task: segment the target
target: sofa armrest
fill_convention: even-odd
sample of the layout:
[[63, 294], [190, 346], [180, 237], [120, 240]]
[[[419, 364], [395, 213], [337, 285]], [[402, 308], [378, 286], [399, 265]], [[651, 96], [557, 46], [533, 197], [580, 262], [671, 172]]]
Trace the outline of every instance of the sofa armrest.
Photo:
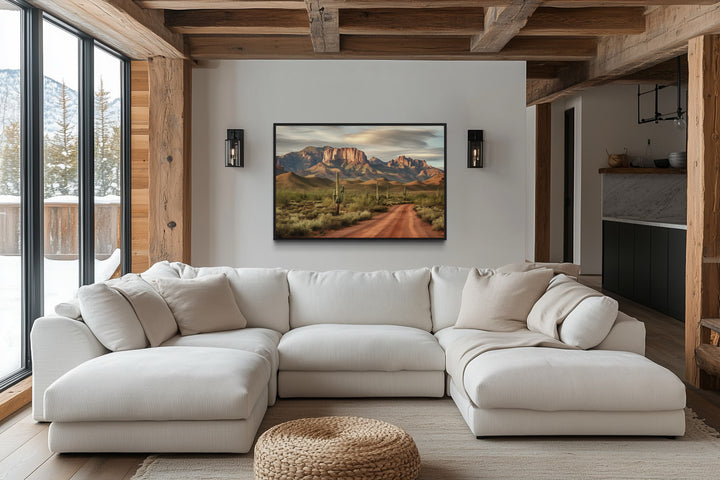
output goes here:
[[43, 402], [45, 390], [56, 380], [67, 372], [86, 361], [109, 352], [95, 337], [84, 322], [60, 316], [46, 316], [37, 319], [34, 323], [31, 333], [31, 345], [33, 372], [32, 379], [32, 400], [33, 418], [37, 421], [45, 421]]
[[645, 356], [645, 339], [646, 331], [644, 323], [622, 312], [618, 312], [618, 315], [612, 328], [606, 337], [595, 349], [600, 350], [609, 350], [633, 352]]

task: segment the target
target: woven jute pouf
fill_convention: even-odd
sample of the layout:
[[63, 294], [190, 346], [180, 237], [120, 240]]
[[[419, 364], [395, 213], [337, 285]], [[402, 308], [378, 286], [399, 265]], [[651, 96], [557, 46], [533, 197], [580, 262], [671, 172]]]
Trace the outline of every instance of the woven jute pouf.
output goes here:
[[256, 479], [265, 480], [412, 480], [417, 478], [421, 463], [417, 448], [411, 436], [398, 427], [378, 420], [356, 417], [321, 417], [294, 420], [280, 424], [264, 432], [257, 441], [254, 450], [254, 470]]

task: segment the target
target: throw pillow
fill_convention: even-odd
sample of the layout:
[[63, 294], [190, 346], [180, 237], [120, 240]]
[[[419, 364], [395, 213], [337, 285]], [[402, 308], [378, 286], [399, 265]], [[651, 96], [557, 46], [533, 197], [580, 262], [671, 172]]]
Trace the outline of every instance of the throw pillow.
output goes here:
[[606, 338], [613, 326], [618, 315], [618, 301], [606, 296], [590, 297], [582, 301], [565, 319], [559, 327], [559, 338], [563, 343], [583, 349], [593, 348], [601, 343]]
[[111, 286], [122, 294], [131, 305], [152, 347], [158, 346], [177, 334], [178, 327], [173, 315], [165, 301], [155, 289], [138, 274], [129, 274], [122, 277], [121, 282], [114, 282]]
[[82, 319], [81, 314], [80, 305], [78, 300], [79, 299], [75, 298], [67, 302], [58, 303], [54, 308], [55, 313], [58, 315], [78, 320]]
[[541, 268], [549, 268], [553, 270], [554, 275], [564, 274], [568, 276], [577, 278], [579, 274], [580, 266], [572, 263], [555, 263], [526, 262], [522, 263], [516, 263], [504, 265], [495, 270], [502, 273], [521, 272], [529, 271], [531, 270]]
[[460, 310], [455, 328], [467, 328], [501, 332], [515, 331], [525, 327], [528, 314], [535, 303], [545, 291], [553, 273], [551, 269], [537, 269], [526, 272], [503, 273], [495, 272], [480, 273], [477, 269], [473, 269], [469, 274], [463, 289]]
[[196, 279], [182, 279], [160, 278], [153, 281], [158, 291], [172, 311], [182, 336], [197, 334], [246, 328], [247, 323], [245, 318], [238, 307], [227, 278], [224, 274], [204, 276]]
[[147, 340], [143, 329], [132, 307], [124, 297], [117, 291], [104, 283], [98, 283], [81, 287], [78, 292], [78, 298], [83, 319], [92, 332], [105, 347], [112, 351], [139, 349], [147, 347]]

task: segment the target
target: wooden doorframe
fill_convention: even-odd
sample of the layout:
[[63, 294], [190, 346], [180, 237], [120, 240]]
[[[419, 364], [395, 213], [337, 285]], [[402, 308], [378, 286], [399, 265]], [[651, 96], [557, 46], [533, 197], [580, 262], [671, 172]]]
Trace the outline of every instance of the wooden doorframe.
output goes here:
[[543, 103], [536, 106], [535, 171], [535, 224], [534, 247], [534, 260], [538, 262], [550, 262], [550, 229], [551, 175], [551, 103]]
[[720, 145], [716, 140], [720, 134], [720, 35], [709, 35], [695, 38], [689, 42], [688, 55], [689, 73], [688, 96], [687, 237], [686, 260], [685, 380], [692, 385], [702, 388], [717, 388], [720, 374], [720, 349], [717, 345], [720, 328], [720, 235], [720, 212], [717, 207], [720, 196]]

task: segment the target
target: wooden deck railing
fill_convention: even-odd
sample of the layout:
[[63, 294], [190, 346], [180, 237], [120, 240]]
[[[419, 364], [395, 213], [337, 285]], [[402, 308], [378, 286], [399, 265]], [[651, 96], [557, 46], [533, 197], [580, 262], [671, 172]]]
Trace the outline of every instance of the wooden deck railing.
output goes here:
[[[79, 242], [78, 205], [74, 203], [47, 202], [44, 206], [44, 253], [47, 258], [72, 260], [78, 257]], [[120, 244], [121, 232], [120, 217], [121, 213], [120, 204], [95, 204], [95, 246], [96, 258], [105, 260]], [[21, 243], [21, 212], [19, 204], [0, 204], [0, 255], [19, 255]]]

